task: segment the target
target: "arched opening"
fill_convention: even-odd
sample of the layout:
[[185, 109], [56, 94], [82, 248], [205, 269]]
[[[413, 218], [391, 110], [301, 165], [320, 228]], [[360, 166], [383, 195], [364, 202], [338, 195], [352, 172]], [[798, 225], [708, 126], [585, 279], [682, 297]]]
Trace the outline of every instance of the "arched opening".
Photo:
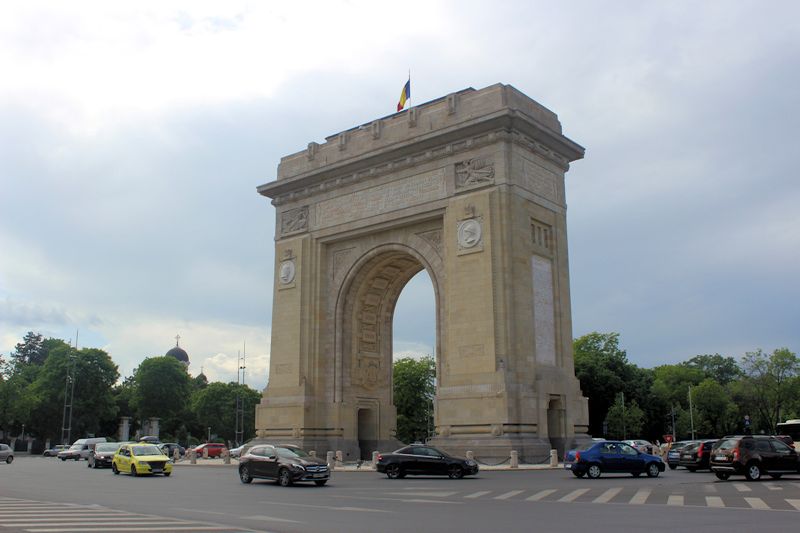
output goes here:
[[561, 397], [551, 397], [548, 404], [547, 417], [547, 421], [549, 440], [552, 448], [557, 450], [559, 458], [563, 456], [565, 449], [565, 414]]
[[394, 403], [397, 413], [397, 438], [402, 442], [426, 441], [434, 436], [434, 400], [436, 380], [436, 306], [435, 295], [431, 279], [427, 272], [423, 270], [412, 278], [402, 290], [395, 307], [392, 325], [393, 347], [393, 373], [392, 386]]
[[[398, 244], [378, 246], [362, 257], [352, 268], [343, 286], [337, 315], [342, 318], [339, 330], [347, 333], [342, 336], [337, 353], [335, 398], [340, 398], [354, 418], [355, 434], [350, 437], [358, 442], [360, 456], [368, 459], [372, 451], [393, 449], [400, 446], [396, 436], [397, 418], [393, 394], [393, 370], [394, 336], [399, 332], [398, 345], [407, 347], [402, 353], [423, 355], [422, 350], [433, 355], [438, 353], [437, 301], [438, 291], [435, 274], [426, 259], [413, 248]], [[400, 308], [400, 323], [395, 333], [395, 316], [401, 293], [409, 293]], [[426, 294], [426, 309], [423, 314], [415, 301], [418, 294]], [[419, 337], [414, 331], [427, 323], [428, 331]], [[424, 316], [408, 319], [409, 312]], [[420, 280], [411, 282], [419, 274]]]

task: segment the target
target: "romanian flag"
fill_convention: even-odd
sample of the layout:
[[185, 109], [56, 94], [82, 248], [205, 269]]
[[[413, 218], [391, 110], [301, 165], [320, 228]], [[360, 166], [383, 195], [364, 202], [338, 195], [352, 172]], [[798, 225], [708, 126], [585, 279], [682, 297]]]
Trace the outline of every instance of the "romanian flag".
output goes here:
[[399, 101], [397, 105], [397, 112], [401, 111], [405, 107], [407, 100], [409, 100], [411, 96], [410, 85], [410, 76], [408, 80], [402, 90], [401, 95]]

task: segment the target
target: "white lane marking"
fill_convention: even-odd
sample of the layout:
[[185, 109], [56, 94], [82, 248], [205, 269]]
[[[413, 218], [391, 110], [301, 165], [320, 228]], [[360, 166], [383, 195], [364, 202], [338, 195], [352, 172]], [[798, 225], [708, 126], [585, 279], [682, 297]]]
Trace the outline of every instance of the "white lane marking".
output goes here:
[[478, 498], [487, 494], [491, 493], [491, 491], [480, 491], [469, 495], [464, 496], [464, 498], [475, 499], [473, 498]]
[[246, 520], [263, 521], [274, 521], [290, 523], [303, 523], [295, 520], [286, 519], [264, 515], [254, 515], [250, 516], [243, 517], [241, 518]]
[[539, 492], [527, 498], [526, 497], [526, 501], [538, 501], [558, 491], [555, 489], [547, 489]]
[[608, 489], [599, 496], [593, 500], [593, 503], [607, 503], [617, 495], [622, 489], [621, 487], [612, 488]]
[[[192, 522], [169, 520], [150, 521], [144, 520], [132, 520], [128, 521], [108, 521], [104, 522], [86, 521], [64, 521], [61, 525], [69, 527], [86, 526], [145, 526], [174, 525], [179, 526], [192, 524]], [[25, 528], [41, 526], [47, 526], [52, 525], [33, 520], [28, 522], [15, 523], [13, 527], [25, 527]]]
[[182, 508], [173, 508], [174, 510], [178, 510], [190, 512], [195, 512], [208, 514], [221, 515], [228, 515], [228, 513], [222, 512], [209, 511], [200, 509]]
[[765, 510], [769, 510], [770, 508], [761, 498], [751, 497], [745, 497], [744, 500], [749, 504], [751, 508], [756, 509]]
[[385, 494], [400, 496], [409, 497], [448, 497], [454, 495], [458, 493], [458, 491], [420, 491], [418, 492], [404, 492], [400, 493], [396, 492], [389, 492]]
[[644, 504], [651, 493], [651, 489], [643, 488], [638, 490], [630, 500], [629, 503], [632, 504]]
[[[210, 526], [169, 526], [165, 527], [108, 527], [98, 531], [231, 531], [230, 527]], [[34, 533], [69, 533], [73, 531], [80, 533], [86, 533], [86, 528], [58, 527], [56, 528], [37, 528], [25, 530]]]
[[590, 490], [590, 489], [586, 488], [581, 489], [577, 489], [557, 500], [559, 502], [571, 502], [573, 501]]
[[706, 492], [713, 493], [717, 493], [718, 491], [717, 487], [715, 485], [711, 484], [707, 484], [703, 486], [704, 491]]
[[513, 490], [497, 496], [493, 498], [495, 499], [500, 500], [508, 499], [525, 491], [522, 490]]
[[[76, 516], [72, 515], [64, 517], [57, 514], [49, 514], [49, 513], [41, 517], [32, 517], [30, 516], [14, 518], [3, 518], [2, 522], [3, 524], [20, 522], [28, 522], [32, 521], [41, 522], [57, 522], [64, 523], [72, 520], [87, 521], [106, 521], [114, 519], [118, 517], [117, 515], [112, 515], [107, 513], [91, 514]], [[128, 516], [124, 516], [125, 519], [131, 519], [134, 517]]]
[[[99, 512], [107, 512], [105, 511], [94, 511], [87, 509], [78, 509], [74, 510], [68, 509], [52, 509], [54, 510], [36, 511], [30, 511], [0, 512], [0, 518], [20, 516], [38, 516], [44, 514], [52, 515], [57, 514], [63, 516], [94, 515]], [[120, 512], [108, 511], [108, 513], [112, 513], [116, 515], [125, 516], [130, 516], [130, 513], [124, 513]]]
[[719, 508], [726, 507], [721, 497], [715, 496], [706, 496], [706, 506], [711, 507]]
[[[286, 506], [306, 508], [312, 508], [343, 511], [389, 513], [392, 511], [367, 508], [347, 507], [330, 506], [306, 504], [262, 501], [261, 504]], [[393, 501], [404, 501], [392, 498], [368, 498], [350, 497], [357, 499], [383, 499]], [[428, 503], [450, 503], [448, 502], [437, 501], [433, 502], [424, 500], [419, 500]], [[407, 500], [410, 501], [417, 501], [415, 500]]]
[[742, 483], [733, 483], [734, 488], [738, 491], [741, 492], [751, 492], [751, 488]]
[[782, 487], [775, 485], [775, 483], [763, 483], [763, 486], [767, 487], [768, 490], [774, 491], [778, 491], [783, 490]]
[[786, 499], [785, 501], [799, 511], [800, 511], [800, 499]]
[[683, 506], [684, 504], [684, 496], [682, 495], [669, 495], [667, 501], [667, 505], [674, 506]]

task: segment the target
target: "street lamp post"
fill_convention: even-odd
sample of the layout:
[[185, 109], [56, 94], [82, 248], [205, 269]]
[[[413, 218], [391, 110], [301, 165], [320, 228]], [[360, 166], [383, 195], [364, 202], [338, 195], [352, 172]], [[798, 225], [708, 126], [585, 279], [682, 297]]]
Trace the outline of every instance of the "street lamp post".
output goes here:
[[208, 429], [208, 435], [207, 442], [210, 442], [211, 436], [211, 426], [209, 426]]

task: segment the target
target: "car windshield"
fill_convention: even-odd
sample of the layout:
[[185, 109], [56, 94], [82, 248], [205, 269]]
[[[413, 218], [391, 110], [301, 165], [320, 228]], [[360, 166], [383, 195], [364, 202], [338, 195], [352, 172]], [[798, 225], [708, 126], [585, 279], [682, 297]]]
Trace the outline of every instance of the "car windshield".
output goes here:
[[116, 451], [119, 445], [116, 443], [98, 443], [95, 447], [95, 452], [101, 452]]
[[287, 448], [280, 447], [276, 448], [278, 455], [284, 458], [290, 459], [298, 457], [303, 458], [310, 457], [310, 455], [304, 451], [300, 449], [296, 448]]
[[83, 446], [82, 444], [74, 444], [68, 449], [73, 450], [81, 450]]
[[152, 445], [143, 445], [141, 446], [135, 446], [131, 447], [132, 454], [136, 456], [161, 455], [160, 450], [156, 446]]

